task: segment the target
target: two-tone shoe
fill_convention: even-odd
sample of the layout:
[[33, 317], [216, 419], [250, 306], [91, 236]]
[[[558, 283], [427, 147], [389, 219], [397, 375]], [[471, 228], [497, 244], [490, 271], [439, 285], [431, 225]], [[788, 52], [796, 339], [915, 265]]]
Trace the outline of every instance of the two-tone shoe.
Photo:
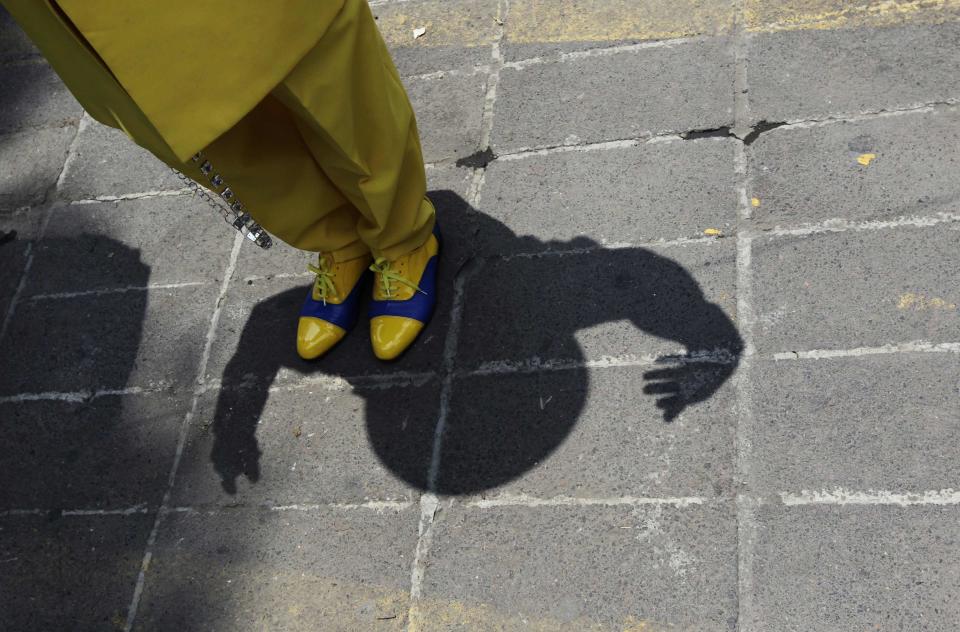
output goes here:
[[439, 231], [437, 227], [422, 246], [407, 254], [390, 261], [380, 258], [369, 267], [374, 273], [373, 299], [369, 308], [371, 342], [374, 353], [380, 360], [393, 360], [402, 354], [414, 341], [430, 319], [436, 306], [437, 271], [439, 262], [440, 242]]
[[297, 336], [297, 352], [303, 359], [310, 360], [321, 357], [341, 341], [355, 325], [358, 319], [363, 282], [372, 260], [370, 254], [339, 262], [329, 253], [319, 253], [317, 266], [310, 265], [309, 270], [317, 275], [302, 307], [299, 318]]

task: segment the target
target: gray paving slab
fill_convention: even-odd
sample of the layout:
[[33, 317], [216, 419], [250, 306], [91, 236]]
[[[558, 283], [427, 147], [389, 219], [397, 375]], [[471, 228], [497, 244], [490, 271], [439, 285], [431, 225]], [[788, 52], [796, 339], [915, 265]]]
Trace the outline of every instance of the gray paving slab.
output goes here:
[[803, 237], [762, 237], [753, 243], [753, 300], [757, 322], [753, 335], [760, 352], [782, 352], [815, 349], [841, 349], [922, 340], [937, 342], [956, 342], [960, 324], [960, 295], [948, 279], [956, 279], [959, 271], [956, 255], [956, 233], [948, 228], [936, 227], [821, 234]]
[[[229, 259], [235, 233], [204, 202], [188, 196], [176, 196], [93, 204], [62, 206], [55, 209], [44, 238], [36, 245], [34, 262], [28, 282], [27, 296], [31, 295], [112, 289], [153, 284], [202, 283], [212, 286], [218, 285]], [[130, 269], [131, 257], [137, 257], [137, 273]]]
[[3, 70], [3, 89], [0, 93], [0, 135], [40, 126], [59, 127], [76, 125], [84, 110], [63, 84], [51, 67], [41, 60], [4, 65]]
[[123, 132], [90, 120], [81, 128], [74, 149], [74, 154], [58, 193], [63, 198], [70, 200], [94, 199], [100, 196], [115, 196], [158, 191], [170, 191], [182, 189], [186, 186], [168, 167], [136, 144]]
[[5, 482], [0, 492], [0, 509], [113, 509], [145, 506], [156, 508], [161, 503], [177, 443], [180, 424], [189, 405], [188, 399], [163, 394], [124, 397], [110, 396], [87, 401], [43, 401], [0, 404], [0, 416], [6, 422], [0, 426], [0, 436], [6, 445], [17, 447], [0, 455], [0, 474]]
[[823, 117], [829, 115], [912, 107], [918, 104], [955, 99], [960, 91], [960, 79], [955, 72], [960, 56], [956, 41], [960, 33], [960, 23], [949, 22], [939, 25], [916, 25], [878, 29], [807, 30], [753, 35], [750, 41], [748, 75], [750, 110], [754, 120], [781, 121]]
[[22, 60], [38, 56], [39, 52], [19, 26], [5, 9], [0, 6], [0, 62]]
[[[487, 169], [480, 205], [483, 211], [519, 235], [532, 237], [541, 242], [544, 250], [568, 250], [570, 241], [586, 238], [601, 244], [639, 243], [670, 239], [702, 237], [704, 229], [715, 228], [730, 234], [736, 222], [737, 202], [734, 185], [734, 140], [703, 140], [643, 144], [636, 147], [590, 152], [566, 152], [513, 160], [496, 160]], [[483, 243], [484, 253], [510, 254], [512, 248], [524, 249], [533, 246], [529, 239]]]
[[957, 506], [898, 507], [894, 506], [818, 506], [788, 507], [772, 505], [757, 510], [758, 527], [752, 568], [754, 612], [747, 612], [743, 624], [767, 630], [788, 631], [880, 630], [917, 629], [940, 631], [954, 630], [960, 615], [960, 566], [956, 547], [960, 534]]
[[960, 398], [955, 379], [960, 369], [960, 359], [953, 354], [912, 354], [791, 361], [758, 360], [755, 365], [753, 392], [754, 420], [751, 441], [753, 483], [760, 489], [770, 492], [832, 489], [836, 487], [861, 490], [879, 489], [905, 493], [954, 487], [960, 475], [956, 452], [959, 437], [956, 422], [960, 409]]
[[139, 514], [125, 516], [63, 517], [53, 514], [49, 516], [21, 516], [0, 518], [0, 559], [4, 560], [0, 577], [0, 589], [6, 597], [0, 601], [0, 615], [7, 630], [115, 630], [123, 627], [154, 516]]
[[960, 196], [960, 184], [954, 175], [960, 168], [960, 114], [951, 108], [938, 111], [808, 128], [788, 128], [773, 130], [759, 137], [749, 149], [752, 196], [761, 202], [752, 215], [763, 225], [787, 225], [838, 218], [853, 220], [887, 219], [900, 216], [925, 216], [944, 210], [953, 211]]
[[733, 118], [733, 61], [729, 42], [724, 37], [707, 40], [694, 40], [680, 45], [609, 55], [600, 55], [560, 63], [552, 62], [530, 65], [519, 69], [503, 68], [499, 82], [492, 143], [496, 151], [501, 153], [526, 147], [552, 146], [574, 142], [595, 142], [638, 137], [653, 133], [676, 132], [729, 125]]
[[89, 391], [135, 387], [150, 389], [192, 387], [218, 291], [214, 285], [171, 290], [135, 291], [73, 298], [26, 301], [20, 304], [6, 337], [0, 344], [0, 394]]
[[399, 387], [334, 385], [318, 383], [268, 393], [266, 385], [208, 393], [203, 397], [190, 430], [172, 502], [182, 505], [234, 502], [252, 505], [283, 505], [320, 502], [355, 503], [371, 500], [408, 500], [425, 485], [439, 405], [439, 381], [435, 379], [420, 385], [420, 381]]
[[420, 628], [426, 631], [457, 630], [621, 630], [625, 629], [736, 630], [736, 527], [732, 502], [678, 508], [658, 506], [636, 507], [506, 507], [481, 510], [458, 507], [442, 511], [435, 523], [422, 601], [417, 607], [423, 612]]
[[65, 162], [70, 144], [76, 133], [76, 128], [70, 126], [53, 128], [32, 130], [0, 137], [0, 162], [4, 167], [0, 172], [0, 212], [15, 210], [41, 204], [56, 182]]
[[575, 369], [546, 373], [473, 377], [456, 380], [445, 427], [437, 488], [440, 493], [524, 494], [536, 497], [565, 496], [603, 498], [626, 496], [670, 497], [691, 495], [704, 497], [731, 496], [735, 456], [735, 394], [729, 378], [735, 367], [704, 364], [692, 365], [676, 383], [681, 389], [699, 388], [699, 401], [691, 401], [668, 424], [657, 404], [657, 395], [644, 393], [645, 375], [658, 367]]
[[[498, 35], [498, 27], [494, 19], [497, 14], [497, 0], [412, 0], [407, 2], [382, 4], [371, 7], [380, 28], [391, 43], [390, 52], [399, 71], [403, 76], [423, 74], [452, 69], [466, 69], [476, 65], [492, 63], [491, 47]], [[422, 37], [414, 38], [415, 28], [426, 29]], [[469, 34], [469, 41], [463, 41], [464, 34]]]
[[212, 515], [204, 513], [179, 513], [170, 515], [159, 538], [146, 583], [135, 630], [201, 629], [206, 630], [405, 630], [411, 566], [417, 536], [418, 508], [412, 507], [403, 511], [335, 508], [307, 511], [227, 510]]
[[731, 239], [710, 243], [653, 249], [637, 248], [594, 250], [570, 256], [548, 256], [489, 261], [467, 282], [458, 354], [458, 367], [465, 369], [482, 368], [495, 370], [504, 363], [575, 362], [613, 357], [635, 358], [653, 354], [674, 354], [692, 350], [737, 349], [741, 341], [732, 320], [735, 314], [735, 248]]
[[405, 82], [417, 119], [425, 162], [433, 162], [461, 158], [474, 153], [479, 149], [486, 83], [486, 74], [457, 75], [429, 78], [408, 78]]

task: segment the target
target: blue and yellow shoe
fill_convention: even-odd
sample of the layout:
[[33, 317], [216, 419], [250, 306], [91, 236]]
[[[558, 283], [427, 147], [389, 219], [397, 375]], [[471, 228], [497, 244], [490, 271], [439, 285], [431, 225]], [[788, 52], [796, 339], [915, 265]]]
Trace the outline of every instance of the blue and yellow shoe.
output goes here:
[[317, 266], [310, 265], [308, 269], [316, 275], [314, 284], [307, 296], [300, 313], [297, 336], [297, 352], [303, 359], [311, 360], [322, 356], [337, 344], [356, 323], [358, 318], [362, 281], [372, 260], [370, 254], [337, 263], [329, 253], [320, 253]]
[[439, 230], [435, 227], [427, 242], [412, 252], [393, 261], [378, 259], [370, 268], [374, 273], [374, 290], [369, 312], [371, 318], [370, 329], [371, 342], [375, 355], [382, 360], [393, 360], [403, 353], [414, 341], [431, 317], [436, 305], [437, 272], [440, 247]]

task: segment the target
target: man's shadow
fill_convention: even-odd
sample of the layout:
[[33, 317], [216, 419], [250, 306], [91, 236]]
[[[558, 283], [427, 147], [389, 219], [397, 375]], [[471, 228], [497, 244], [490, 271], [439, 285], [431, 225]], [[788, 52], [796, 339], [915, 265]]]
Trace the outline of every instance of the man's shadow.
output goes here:
[[[475, 210], [454, 192], [430, 192], [447, 238], [441, 264], [447, 271], [445, 292], [452, 292], [450, 270], [457, 271], [466, 290], [456, 353], [456, 367], [439, 462], [431, 474], [436, 416], [401, 415], [393, 389], [363, 387], [356, 378], [356, 393], [364, 397], [367, 435], [378, 458], [394, 475], [417, 488], [443, 494], [471, 494], [499, 486], [536, 467], [563, 443], [577, 422], [589, 395], [590, 376], [576, 332], [612, 321], [626, 321], [651, 336], [674, 343], [680, 353], [661, 356], [645, 375], [644, 392], [655, 397], [665, 423], [673, 420], [687, 408], [711, 397], [736, 369], [744, 345], [733, 323], [717, 305], [707, 301], [694, 278], [678, 263], [643, 248], [605, 249], [588, 238], [546, 243], [531, 237], [516, 236], [507, 226]], [[225, 368], [213, 424], [214, 442], [211, 458], [225, 490], [232, 495], [241, 474], [254, 483], [259, 477], [261, 454], [255, 432], [269, 395], [269, 387], [281, 369], [336, 376], [323, 361], [304, 363], [295, 354], [296, 314], [306, 290], [297, 287], [257, 303], [244, 327], [236, 352]], [[526, 415], [518, 402], [529, 402], [544, 371], [557, 372], [549, 407], [541, 401], [537, 414]], [[505, 372], [528, 377], [471, 387], [470, 381], [496, 379]], [[439, 326], [434, 322], [421, 336], [425, 339]], [[633, 349], [624, 348], [617, 355], [635, 354]], [[478, 257], [478, 251], [504, 253]], [[556, 251], [567, 251], [569, 256], [555, 257]], [[396, 370], [405, 370], [401, 359]]]

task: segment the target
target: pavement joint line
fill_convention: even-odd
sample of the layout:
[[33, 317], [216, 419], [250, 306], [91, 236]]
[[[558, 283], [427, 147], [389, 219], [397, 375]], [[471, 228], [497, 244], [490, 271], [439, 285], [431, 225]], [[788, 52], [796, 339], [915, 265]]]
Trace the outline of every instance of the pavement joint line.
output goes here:
[[684, 138], [681, 131], [648, 132], [635, 137], [583, 143], [566, 143], [547, 145], [535, 147], [521, 147], [497, 154], [490, 162], [520, 160], [532, 157], [548, 156], [559, 153], [605, 151], [639, 147], [643, 145], [678, 142], [691, 142], [695, 143], [710, 142], [726, 142], [740, 140], [734, 136], [712, 136], [696, 138]]
[[[467, 280], [483, 266], [483, 261], [474, 259], [466, 262], [456, 274], [450, 313], [450, 322], [444, 345], [439, 398], [439, 409], [435, 426], [425, 492], [420, 499], [421, 514], [418, 524], [418, 536], [411, 571], [410, 600], [407, 616], [407, 632], [418, 632], [420, 617], [419, 607], [426, 568], [426, 559], [430, 549], [435, 518], [440, 506], [436, 491], [442, 452], [442, 442], [448, 418], [456, 367], [456, 356], [460, 329], [462, 322], [465, 288]], [[491, 45], [491, 66], [487, 81], [483, 112], [481, 120], [480, 148], [489, 148], [494, 123], [497, 89], [503, 62], [501, 47], [505, 35], [504, 23], [509, 13], [509, 0], [498, 0], [496, 19], [499, 26], [496, 40]], [[486, 164], [475, 170], [467, 196], [468, 203], [474, 208], [479, 208], [482, 190], [485, 180]]]
[[[169, 474], [166, 489], [147, 541], [144, 554], [125, 622], [124, 632], [131, 632], [145, 585], [146, 573], [149, 568], [157, 538], [165, 513], [165, 508], [169, 507], [178, 469], [182, 458], [190, 426], [198, 407], [200, 395], [195, 393], [192, 398], [190, 408], [185, 414], [180, 426], [176, 450]], [[210, 322], [196, 373], [195, 383], [199, 386], [203, 385], [205, 375], [223, 306], [245, 237], [238, 232], [234, 239], [234, 243], [225, 268], [219, 293], [211, 315]]]
[[417, 0], [368, 0], [368, 5], [372, 7], [400, 4], [407, 2], [415, 1]]
[[813, 359], [813, 360], [858, 357], [864, 356], [920, 353], [951, 353], [960, 354], [960, 342], [950, 342], [936, 343], [924, 341], [913, 341], [899, 344], [890, 344], [874, 347], [862, 347], [850, 349], [831, 349], [779, 352], [772, 355], [773, 361], [783, 361]]
[[440, 509], [440, 501], [435, 494], [428, 492], [422, 494], [419, 502], [420, 514], [418, 525], [418, 538], [411, 570], [411, 584], [410, 595], [411, 603], [408, 615], [408, 623], [410, 632], [416, 629], [413, 620], [416, 615], [415, 609], [417, 602], [421, 597], [427, 556], [432, 543], [433, 527], [436, 516]]
[[[746, 230], [738, 230], [736, 237], [736, 269], [735, 288], [737, 311], [737, 324], [743, 343], [743, 350], [736, 373], [733, 377], [737, 409], [735, 435], [735, 470], [740, 488], [750, 491], [752, 463], [752, 442], [754, 419], [752, 399], [751, 366], [755, 349], [752, 335], [755, 315], [753, 309], [752, 238]], [[754, 611], [753, 595], [755, 583], [753, 575], [755, 541], [758, 527], [751, 503], [741, 501], [739, 493], [736, 504], [737, 550], [737, 625], [739, 632], [754, 632], [749, 617]], [[746, 0], [731, 0], [734, 11], [734, 32], [731, 43], [734, 55], [734, 125], [732, 131], [740, 138], [746, 138], [744, 131], [752, 129], [750, 112], [748, 75], [749, 37], [746, 31]], [[734, 184], [737, 195], [738, 226], [742, 227], [752, 219], [752, 209], [748, 197], [751, 182], [746, 142], [738, 142], [735, 147], [734, 160]]]
[[141, 503], [132, 507], [112, 509], [73, 509], [67, 510], [47, 508], [19, 509], [0, 510], [0, 518], [27, 516], [48, 516], [53, 513], [63, 517], [119, 516], [127, 516], [141, 514], [147, 514], [152, 512], [147, 503]]
[[916, 506], [937, 506], [960, 505], [960, 492], [950, 488], [916, 493], [881, 490], [872, 490], [860, 491], [838, 488], [831, 490], [802, 490], [798, 493], [780, 492], [780, 498], [784, 505], [790, 506], [813, 505], [890, 505], [903, 507]]
[[2, 344], [6, 333], [12, 321], [19, 302], [25, 290], [28, 276], [32, 267], [34, 256], [32, 243], [27, 243], [25, 250], [25, 263], [13, 295], [6, 309], [2, 323], [0, 323], [0, 344]]
[[80, 140], [81, 133], [89, 127], [92, 118], [84, 111], [78, 122], [76, 133], [69, 144], [66, 157], [55, 184], [55, 191], [60, 192], [78, 155], [76, 150]]
[[506, 507], [526, 507], [530, 508], [547, 507], [581, 507], [604, 506], [636, 506], [659, 505], [683, 508], [708, 502], [709, 498], [696, 496], [682, 497], [636, 497], [632, 496], [614, 497], [578, 497], [561, 495], [547, 498], [535, 497], [524, 494], [502, 494], [495, 497], [467, 501], [462, 503], [464, 507], [483, 509]]
[[950, 212], [940, 212], [929, 216], [902, 216], [887, 220], [870, 220], [858, 222], [848, 220], [844, 218], [833, 218], [816, 223], [787, 228], [775, 227], [769, 230], [747, 231], [740, 233], [749, 236], [752, 240], [768, 236], [779, 237], [795, 236], [800, 237], [826, 233], [857, 232], [894, 229], [907, 227], [926, 228], [948, 223], [960, 222], [960, 213]]
[[[605, 151], [636, 147], [644, 145], [674, 142], [721, 142], [731, 140], [742, 142], [742, 138], [748, 135], [755, 125], [750, 123], [745, 116], [736, 122], [738, 132], [729, 136], [712, 136], [696, 138], [683, 138], [684, 131], [646, 131], [634, 137], [581, 143], [565, 143], [531, 147], [520, 147], [497, 153], [489, 162], [520, 160], [532, 157], [548, 156], [556, 153]], [[887, 109], [849, 113], [837, 113], [818, 118], [789, 120], [769, 131], [799, 129], [817, 127], [843, 123], [856, 123], [898, 116], [950, 112], [955, 112], [960, 104], [960, 99], [950, 99], [942, 101], [931, 102], [894, 109]], [[437, 169], [455, 165], [456, 159], [442, 159], [425, 164], [427, 169]]]
[[775, 129], [783, 130], [813, 128], [842, 123], [855, 123], [893, 117], [946, 112], [955, 112], [960, 104], [960, 98], [949, 98], [943, 100], [910, 104], [904, 106], [852, 112], [828, 114], [822, 117], [789, 120]]
[[678, 364], [735, 364], [739, 361], [734, 353], [725, 349], [695, 351], [688, 355], [685, 351], [680, 350], [670, 353], [658, 353], [639, 356], [631, 354], [620, 356], [605, 356], [591, 360], [543, 359], [536, 357], [520, 360], [502, 360], [486, 362], [474, 369], [458, 372], [455, 376], [460, 379], [498, 375], [531, 374], [549, 372], [589, 369], [622, 368]]
[[479, 64], [468, 68], [459, 68], [445, 69], [422, 74], [408, 75], [401, 78], [404, 80], [431, 80], [440, 79], [448, 77], [467, 77], [479, 74], [489, 74], [491, 71], [491, 64]]
[[194, 191], [189, 188], [182, 188], [180, 189], [158, 190], [120, 194], [118, 195], [101, 195], [94, 198], [68, 201], [70, 206], [77, 206], [136, 200], [149, 199], [161, 197], [170, 197], [187, 196]]
[[305, 279], [313, 277], [315, 278], [315, 274], [311, 272], [293, 272], [289, 273], [279, 273], [263, 275], [255, 275], [247, 276], [242, 278], [243, 282], [268, 280], [279, 279]]
[[[19, 303], [25, 291], [35, 255], [32, 241], [28, 243], [25, 249], [25, 263], [13, 295], [8, 305], [0, 327], [0, 347], [14, 317]], [[38, 232], [36, 241], [42, 240], [48, 228], [53, 212], [54, 206], [49, 206], [42, 211], [43, 215]]]
[[662, 239], [645, 242], [602, 242], [594, 246], [557, 250], [547, 250], [493, 255], [489, 259], [495, 261], [508, 262], [515, 259], [538, 259], [542, 258], [576, 256], [595, 253], [600, 251], [645, 248], [663, 248], [713, 244], [723, 241], [724, 237], [706, 236], [702, 237], [683, 237], [672, 239]]
[[[668, 497], [640, 496], [582, 497], [562, 495], [547, 497], [507, 493], [488, 498], [479, 498], [462, 501], [459, 506], [469, 509], [487, 510], [508, 507], [542, 508], [547, 507], [636, 506], [669, 506], [681, 509], [715, 503], [735, 502], [746, 508], [755, 507], [777, 498], [783, 506], [886, 506], [911, 507], [960, 505], [960, 491], [950, 488], [917, 491], [863, 490], [835, 487], [831, 489], [788, 491], [779, 491], [771, 496], [754, 496], [739, 493], [735, 498], [724, 496], [684, 496]], [[209, 504], [152, 508], [145, 502], [130, 507], [89, 509], [15, 508], [0, 510], [0, 518], [47, 516], [53, 513], [63, 517], [126, 516], [150, 514], [155, 511], [167, 514], [203, 514], [214, 515], [237, 511], [303, 512], [307, 513], [330, 510], [366, 510], [378, 512], [394, 511], [399, 512], [418, 506], [421, 512], [421, 528], [432, 523], [443, 504], [435, 494], [424, 493], [418, 502], [411, 500], [371, 500], [355, 502], [297, 503], [282, 505], [260, 504]]]
[[154, 387], [127, 387], [120, 389], [85, 390], [68, 392], [59, 392], [55, 391], [22, 393], [4, 396], [0, 396], [0, 404], [13, 404], [43, 401], [59, 401], [73, 403], [81, 403], [88, 402], [105, 397], [115, 397], [145, 395], [154, 394], [170, 390], [171, 384], [162, 383]]
[[242, 503], [237, 503], [226, 505], [209, 504], [188, 506], [176, 506], [163, 509], [166, 514], [202, 514], [215, 515], [238, 510], [256, 510], [282, 513], [287, 512], [300, 512], [307, 513], [328, 510], [371, 510], [380, 513], [387, 511], [401, 512], [414, 506], [414, 501], [380, 500], [370, 500], [361, 502], [296, 503], [282, 505], [260, 504], [249, 505]]
[[502, 67], [514, 70], [522, 70], [528, 67], [545, 64], [560, 63], [588, 58], [609, 56], [652, 49], [671, 48], [681, 45], [699, 43], [713, 38], [710, 36], [696, 36], [647, 41], [630, 44], [591, 48], [583, 50], [559, 52], [552, 55], [538, 56], [507, 62]]
[[207, 281], [191, 281], [189, 282], [150, 284], [143, 286], [130, 286], [110, 288], [105, 288], [72, 292], [68, 292], [41, 294], [35, 295], [28, 297], [27, 301], [58, 300], [78, 298], [94, 296], [100, 296], [133, 292], [147, 292], [156, 290], [180, 289], [185, 288], [212, 285]]
[[[643, 355], [605, 356], [591, 360], [543, 359], [536, 357], [519, 360], [505, 360], [486, 362], [473, 369], [454, 371], [453, 378], [458, 380], [495, 375], [525, 374], [572, 370], [640, 367], [671, 363], [694, 364], [701, 363], [730, 364], [736, 361], [731, 351], [723, 349], [695, 352], [691, 357], [684, 351]], [[912, 354], [960, 353], [960, 342], [945, 342], [937, 343], [920, 340], [872, 347], [863, 347], [844, 349], [822, 349], [754, 354], [756, 358], [777, 361], [816, 360], [881, 355]], [[381, 374], [366, 374], [346, 377], [332, 376], [308, 376], [297, 382], [268, 386], [269, 392], [290, 391], [316, 386], [338, 391], [351, 387], [368, 388], [398, 388], [417, 387], [440, 377], [440, 372], [398, 372]], [[79, 403], [111, 396], [137, 396], [168, 392], [173, 385], [162, 383], [152, 387], [133, 387], [92, 391], [44, 392], [32, 392], [0, 396], [0, 404], [15, 404], [40, 401], [61, 401]], [[208, 380], [193, 393], [199, 395], [218, 390], [240, 391], [261, 386], [256, 380], [223, 386], [218, 380]]]

